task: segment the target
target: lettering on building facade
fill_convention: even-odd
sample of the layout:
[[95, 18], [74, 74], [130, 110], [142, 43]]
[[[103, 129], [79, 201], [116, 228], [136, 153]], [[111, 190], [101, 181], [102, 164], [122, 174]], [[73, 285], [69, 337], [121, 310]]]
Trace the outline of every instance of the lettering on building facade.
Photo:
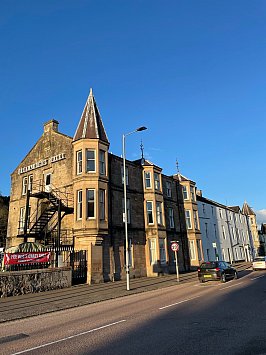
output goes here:
[[27, 172], [38, 168], [41, 167], [45, 166], [49, 163], [54, 163], [67, 158], [65, 153], [60, 153], [60, 154], [53, 156], [48, 159], [46, 159], [40, 160], [40, 161], [25, 167], [20, 168], [18, 169], [18, 173], [19, 175]]

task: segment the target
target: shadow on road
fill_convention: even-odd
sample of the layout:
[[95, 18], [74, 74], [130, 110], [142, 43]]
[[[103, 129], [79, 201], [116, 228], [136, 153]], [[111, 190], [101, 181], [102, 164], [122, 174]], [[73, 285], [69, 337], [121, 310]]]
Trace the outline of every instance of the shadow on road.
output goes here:
[[[108, 339], [108, 344], [104, 345], [92, 352], [88, 349], [78, 354], [146, 354], [180, 354], [184, 355], [215, 354], [237, 355], [260, 354], [266, 353], [265, 314], [262, 307], [265, 302], [265, 284], [255, 280], [244, 286], [236, 285], [239, 280], [234, 280], [222, 285], [233, 286], [230, 290], [221, 288], [222, 284], [217, 283], [220, 287], [210, 288], [208, 293], [188, 302], [159, 311], [154, 311], [154, 316], [150, 315], [151, 319], [144, 324], [140, 325], [137, 319], [128, 319], [129, 326], [134, 329], [128, 335], [123, 332], [116, 339]], [[240, 279], [250, 274], [253, 271], [247, 270], [240, 273]], [[234, 285], [239, 288], [234, 289]]]

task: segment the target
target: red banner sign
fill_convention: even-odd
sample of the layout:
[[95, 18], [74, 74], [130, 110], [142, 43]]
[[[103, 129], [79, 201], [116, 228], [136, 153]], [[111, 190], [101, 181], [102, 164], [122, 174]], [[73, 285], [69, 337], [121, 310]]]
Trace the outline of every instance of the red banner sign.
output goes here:
[[5, 253], [4, 256], [4, 265], [15, 265], [22, 264], [41, 263], [46, 263], [50, 261], [51, 252], [28, 252], [26, 253]]

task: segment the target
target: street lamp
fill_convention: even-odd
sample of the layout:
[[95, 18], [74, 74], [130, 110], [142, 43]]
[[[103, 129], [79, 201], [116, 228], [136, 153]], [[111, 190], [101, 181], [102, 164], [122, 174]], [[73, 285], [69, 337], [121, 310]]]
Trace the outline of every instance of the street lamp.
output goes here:
[[123, 134], [123, 176], [124, 182], [123, 180], [124, 186], [124, 216], [125, 232], [126, 252], [126, 272], [127, 288], [128, 292], [130, 289], [129, 260], [129, 247], [127, 223], [128, 222], [127, 213], [127, 200], [126, 179], [126, 159], [125, 144], [125, 140], [126, 136], [130, 135], [136, 132], [142, 131], [147, 129], [146, 127], [142, 126], [133, 131], [125, 134]]

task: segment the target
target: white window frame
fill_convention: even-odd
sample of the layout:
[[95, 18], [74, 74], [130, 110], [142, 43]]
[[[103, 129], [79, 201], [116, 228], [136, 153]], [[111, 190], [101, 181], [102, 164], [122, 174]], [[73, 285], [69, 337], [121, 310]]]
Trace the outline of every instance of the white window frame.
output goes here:
[[196, 258], [195, 245], [194, 240], [189, 240], [189, 251], [190, 259], [192, 260], [196, 260]]
[[[96, 171], [96, 150], [94, 149], [86, 149], [86, 172], [89, 173], [95, 173]], [[94, 166], [94, 170], [90, 169], [89, 168], [89, 163], [92, 162], [93, 162]], [[88, 158], [88, 153], [93, 153], [94, 158]]]
[[19, 230], [22, 231], [24, 230], [25, 220], [25, 205], [24, 207], [20, 207], [19, 222]]
[[149, 240], [149, 253], [150, 261], [150, 265], [153, 265], [157, 263], [157, 253], [156, 242], [156, 238], [151, 238], [147, 239]]
[[154, 184], [155, 190], [160, 191], [161, 187], [159, 186], [161, 186], [160, 181], [160, 174], [156, 172], [154, 172]]
[[202, 260], [202, 258], [201, 243], [199, 239], [196, 239], [196, 243], [198, 255], [199, 262], [200, 261]]
[[22, 195], [26, 195], [27, 194], [28, 186], [28, 176], [24, 176], [22, 180]]
[[192, 229], [191, 216], [191, 211], [189, 210], [185, 210], [185, 215], [186, 225], [187, 229]]
[[195, 210], [193, 210], [193, 215], [194, 221], [195, 229], [199, 230], [199, 226], [198, 219], [197, 211]]
[[[86, 218], [90, 220], [95, 219], [96, 217], [96, 203], [95, 199], [96, 195], [95, 193], [95, 189], [86, 189]], [[93, 200], [91, 200], [93, 204], [93, 216], [89, 216], [89, 209], [90, 211], [89, 205], [89, 201], [88, 196], [89, 198], [89, 192], [93, 192]]]
[[[152, 187], [151, 172], [149, 171], [144, 171], [145, 187], [147, 189], [151, 189]], [[149, 184], [146, 183], [149, 181]]]
[[187, 187], [188, 186], [184, 185], [182, 187], [183, 198], [185, 201], [189, 200], [188, 191]]
[[77, 220], [81, 220], [82, 218], [82, 196], [83, 198], [82, 194], [82, 190], [77, 190], [77, 217], [76, 215], [77, 219]]
[[29, 175], [28, 178], [28, 189], [31, 193], [32, 192], [33, 184], [33, 175]]
[[[154, 220], [153, 205], [153, 201], [146, 201], [146, 207], [147, 219], [147, 223], [148, 225], [152, 225], [154, 224]], [[149, 216], [153, 217], [152, 218], [152, 222], [149, 221]], [[152, 206], [151, 207], [151, 209], [148, 208], [148, 205]]]
[[105, 151], [103, 150], [99, 150], [99, 169], [100, 175], [106, 175], [106, 166]]
[[77, 152], [76, 150], [76, 174], [78, 175], [82, 174], [82, 150], [78, 150]]
[[163, 219], [162, 206], [162, 202], [158, 201], [156, 201], [156, 214], [157, 224], [159, 225], [163, 225]]

